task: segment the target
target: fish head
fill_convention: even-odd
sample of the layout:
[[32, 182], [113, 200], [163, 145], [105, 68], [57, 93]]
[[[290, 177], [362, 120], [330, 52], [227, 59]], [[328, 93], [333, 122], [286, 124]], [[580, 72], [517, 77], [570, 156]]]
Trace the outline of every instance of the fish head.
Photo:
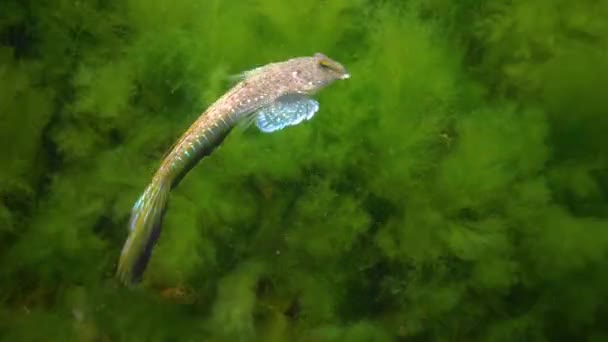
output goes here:
[[321, 53], [315, 53], [313, 56], [304, 58], [295, 65], [295, 69], [292, 74], [299, 92], [309, 94], [314, 93], [337, 80], [342, 80], [350, 78], [350, 75], [343, 65]]

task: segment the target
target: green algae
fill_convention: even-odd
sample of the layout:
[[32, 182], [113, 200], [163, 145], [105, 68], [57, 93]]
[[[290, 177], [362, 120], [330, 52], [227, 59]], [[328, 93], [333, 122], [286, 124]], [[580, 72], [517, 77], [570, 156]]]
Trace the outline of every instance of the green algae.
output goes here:
[[[0, 335], [3, 340], [88, 340], [323, 341], [459, 340], [508, 341], [603, 340], [608, 333], [602, 320], [608, 310], [608, 229], [608, 112], [604, 93], [608, 85], [606, 3], [599, 1], [345, 1], [306, 1], [297, 5], [281, 1], [150, 1], [72, 2], [57, 0], [44, 3], [6, 1], [0, 4], [0, 139], [4, 153], [0, 176]], [[250, 130], [230, 135], [221, 148], [191, 171], [171, 196], [164, 231], [142, 285], [135, 289], [122, 288], [112, 279], [131, 207], [168, 148], [199, 114], [230, 86], [230, 76], [263, 63], [321, 51], [346, 65], [353, 77], [318, 94], [321, 110], [311, 122], [268, 135]]]

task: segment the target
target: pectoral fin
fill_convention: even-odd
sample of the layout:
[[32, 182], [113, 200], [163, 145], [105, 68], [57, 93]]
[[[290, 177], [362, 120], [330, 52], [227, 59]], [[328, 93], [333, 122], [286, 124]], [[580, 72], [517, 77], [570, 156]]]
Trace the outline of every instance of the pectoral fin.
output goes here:
[[288, 126], [296, 125], [304, 121], [312, 118], [319, 108], [319, 103], [315, 100], [300, 94], [290, 94], [279, 98], [269, 105], [259, 110], [255, 116], [255, 122], [257, 127], [263, 132], [268, 133], [283, 129]]

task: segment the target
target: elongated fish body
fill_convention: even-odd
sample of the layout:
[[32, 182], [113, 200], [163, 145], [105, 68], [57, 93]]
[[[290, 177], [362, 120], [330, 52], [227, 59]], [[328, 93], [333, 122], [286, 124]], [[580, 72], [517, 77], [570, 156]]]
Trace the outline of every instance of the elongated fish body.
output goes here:
[[122, 283], [130, 285], [139, 282], [150, 258], [153, 246], [159, 237], [163, 218], [170, 190], [178, 185], [183, 176], [204, 157], [213, 151], [236, 125], [245, 120], [255, 121], [256, 126], [262, 131], [268, 133], [309, 120], [318, 111], [319, 103], [309, 97], [336, 80], [351, 77], [342, 65], [317, 52], [314, 56], [294, 58], [283, 62], [273, 63], [240, 74], [240, 81], [206, 110], [180, 138], [164, 159], [149, 185], [133, 207], [129, 224], [130, 232], [121, 254], [117, 269], [117, 276]]

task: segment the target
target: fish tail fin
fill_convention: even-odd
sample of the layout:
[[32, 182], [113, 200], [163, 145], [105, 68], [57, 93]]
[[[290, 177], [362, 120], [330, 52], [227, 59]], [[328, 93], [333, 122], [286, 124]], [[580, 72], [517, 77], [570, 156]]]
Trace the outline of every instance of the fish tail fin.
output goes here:
[[151, 256], [152, 250], [160, 235], [163, 219], [167, 204], [169, 194], [171, 187], [167, 178], [155, 177], [134, 205], [131, 212], [131, 216], [129, 224], [129, 235], [123, 247], [118, 264], [116, 275], [121, 283], [128, 285], [133, 285], [140, 281]]

